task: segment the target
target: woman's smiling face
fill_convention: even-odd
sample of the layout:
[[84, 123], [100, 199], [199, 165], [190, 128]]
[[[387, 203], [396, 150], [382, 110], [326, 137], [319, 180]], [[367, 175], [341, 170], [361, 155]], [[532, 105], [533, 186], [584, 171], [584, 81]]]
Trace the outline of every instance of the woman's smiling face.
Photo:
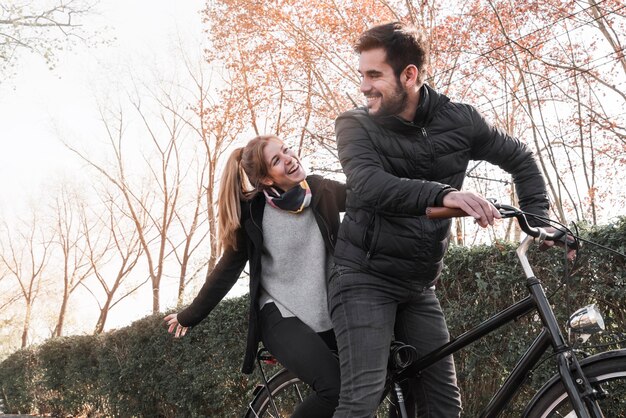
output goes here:
[[306, 178], [306, 173], [295, 153], [277, 138], [268, 141], [263, 150], [264, 159], [267, 166], [268, 175], [263, 183], [269, 186], [274, 186], [286, 191], [297, 185]]

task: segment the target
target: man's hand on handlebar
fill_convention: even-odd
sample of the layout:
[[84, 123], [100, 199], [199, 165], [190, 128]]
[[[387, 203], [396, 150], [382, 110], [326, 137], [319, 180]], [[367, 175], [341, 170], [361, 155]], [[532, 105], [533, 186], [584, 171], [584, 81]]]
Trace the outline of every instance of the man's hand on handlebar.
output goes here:
[[500, 219], [501, 215], [492, 203], [482, 196], [476, 193], [467, 191], [454, 191], [445, 195], [443, 201], [443, 206], [450, 208], [458, 208], [463, 210], [470, 216], [474, 218], [476, 223], [478, 223], [483, 228], [494, 224], [494, 219]]
[[568, 246], [567, 257], [570, 261], [575, 259], [578, 241], [564, 229], [557, 229], [551, 226], [537, 227], [530, 226], [526, 218], [527, 214], [512, 206], [500, 204], [494, 204], [480, 195], [472, 192], [461, 192], [455, 191], [446, 195], [443, 200], [444, 207], [430, 207], [426, 209], [426, 216], [430, 219], [445, 219], [453, 217], [472, 216], [481, 227], [492, 225], [495, 219], [515, 217], [522, 231], [530, 236], [541, 240], [540, 250], [544, 250], [556, 246]]

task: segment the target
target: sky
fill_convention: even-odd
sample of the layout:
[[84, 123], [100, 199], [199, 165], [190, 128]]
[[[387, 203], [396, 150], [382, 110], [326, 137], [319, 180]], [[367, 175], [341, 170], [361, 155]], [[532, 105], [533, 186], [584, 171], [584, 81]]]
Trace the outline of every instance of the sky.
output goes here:
[[[16, 68], [16, 76], [0, 81], [0, 211], [0, 217], [9, 222], [33, 209], [38, 209], [47, 190], [66, 179], [90, 182], [89, 170], [63, 146], [62, 139], [79, 145], [91, 154], [99, 145], [95, 129], [102, 129], [98, 118], [97, 103], [104, 96], [123, 92], [130, 82], [131, 75], [140, 80], [150, 80], [156, 68], [160, 73], [172, 73], [182, 69], [182, 61], [177, 58], [181, 46], [189, 45], [188, 56], [198, 55], [204, 34], [199, 12], [205, 5], [203, 0], [172, 1], [168, 0], [100, 0], [96, 12], [84, 21], [87, 30], [98, 31], [106, 41], [88, 45], [80, 44], [59, 53], [55, 68], [51, 71], [42, 58], [28, 53], [22, 54]], [[141, 303], [143, 311], [129, 312], [128, 306], [123, 309], [114, 308], [108, 321], [108, 328], [121, 326], [150, 313], [148, 303]], [[246, 291], [246, 284], [236, 285], [231, 295], [241, 294]], [[85, 306], [93, 304], [93, 300], [84, 300]], [[94, 328], [90, 321], [89, 331]], [[79, 310], [81, 301], [76, 301]]]
[[85, 21], [86, 30], [98, 31], [107, 42], [88, 46], [81, 43], [59, 54], [55, 69], [50, 70], [42, 58], [29, 53], [22, 53], [14, 77], [0, 82], [0, 186], [2, 193], [0, 200], [0, 213], [9, 216], [37, 203], [38, 197], [54, 182], [65, 177], [82, 176], [83, 170], [79, 163], [61, 143], [61, 138], [87, 145], [94, 140], [93, 130], [98, 124], [96, 100], [104, 90], [115, 90], [116, 83], [123, 83], [131, 72], [138, 78], [156, 69], [174, 71], [181, 64], [173, 52], [180, 45], [179, 38], [190, 45], [202, 38], [202, 27], [199, 12], [205, 4], [199, 0], [188, 0], [177, 2], [165, 0], [100, 0], [96, 12]]

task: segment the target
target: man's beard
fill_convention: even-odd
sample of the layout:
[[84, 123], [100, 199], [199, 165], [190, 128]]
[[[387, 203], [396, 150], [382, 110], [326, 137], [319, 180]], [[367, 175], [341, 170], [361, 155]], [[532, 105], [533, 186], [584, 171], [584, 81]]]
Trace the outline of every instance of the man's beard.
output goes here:
[[388, 98], [381, 97], [381, 103], [379, 109], [372, 115], [377, 117], [394, 116], [398, 115], [404, 111], [407, 105], [408, 97], [406, 90], [405, 91], [399, 83], [398, 84], [394, 92], [393, 96], [387, 97]]

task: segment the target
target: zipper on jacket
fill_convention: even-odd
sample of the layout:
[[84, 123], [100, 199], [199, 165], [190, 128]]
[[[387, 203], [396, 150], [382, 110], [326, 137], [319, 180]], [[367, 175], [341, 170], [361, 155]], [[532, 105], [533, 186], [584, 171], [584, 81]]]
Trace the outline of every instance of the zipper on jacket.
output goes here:
[[425, 127], [420, 127], [423, 136], [426, 140], [428, 144], [430, 151], [430, 160], [431, 164], [430, 171], [431, 179], [433, 175], [433, 170], [435, 162], [435, 152], [432, 140], [431, 139], [427, 134]]
[[423, 136], [426, 140], [428, 144], [431, 153], [430, 158], [431, 163], [434, 163], [435, 159], [435, 154], [433, 145], [432, 141], [428, 135], [426, 130], [425, 127], [420, 127]]
[[368, 252], [366, 254], [366, 259], [369, 260], [374, 255], [381, 228], [380, 223], [380, 215], [375, 211], [373, 215], [373, 219], [374, 227], [371, 240], [370, 240]]
[[[369, 259], [371, 256], [371, 240], [372, 242], [375, 226], [374, 228], [375, 217], [374, 219], [375, 213], [375, 211], [370, 218], [367, 226], [363, 232], [363, 235], [361, 241], [362, 248], [367, 248], [366, 259]], [[367, 234], [370, 229], [371, 227], [372, 229], [372, 238], [371, 236], [369, 243], [367, 239]]]

